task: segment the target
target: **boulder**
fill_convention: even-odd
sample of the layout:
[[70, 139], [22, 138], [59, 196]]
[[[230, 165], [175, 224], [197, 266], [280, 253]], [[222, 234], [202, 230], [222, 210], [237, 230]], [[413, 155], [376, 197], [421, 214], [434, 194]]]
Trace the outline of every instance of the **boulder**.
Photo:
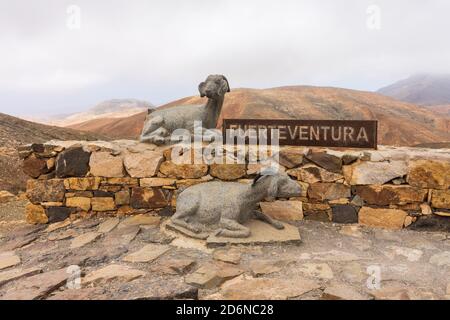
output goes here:
[[307, 159], [322, 168], [323, 168], [328, 171], [336, 173], [341, 173], [342, 171], [342, 162], [341, 158], [338, 157], [324, 152], [319, 152], [317, 153], [311, 153], [307, 155], [306, 156]]
[[115, 156], [108, 152], [94, 152], [91, 156], [89, 164], [90, 166], [90, 172], [93, 176], [100, 177], [124, 177], [124, 170], [122, 158], [119, 156]]
[[354, 206], [350, 205], [334, 205], [330, 208], [332, 208], [332, 221], [336, 223], [357, 223], [358, 221], [358, 212], [357, 210]]
[[66, 199], [66, 206], [69, 207], [75, 208], [79, 208], [84, 211], [89, 211], [91, 207], [91, 198], [81, 197], [72, 197]]
[[94, 190], [98, 190], [100, 183], [102, 179], [98, 177], [89, 177], [85, 178], [72, 178], [64, 179], [64, 185], [67, 190], [75, 190], [79, 191]]
[[396, 178], [406, 175], [408, 171], [407, 165], [405, 161], [376, 162], [361, 161], [348, 166], [344, 166], [343, 172], [347, 182], [352, 185], [373, 185], [371, 184], [380, 185], [386, 183]]
[[164, 159], [161, 153], [152, 151], [148, 151], [143, 153], [133, 153], [127, 154], [124, 158], [124, 165], [128, 174], [132, 177], [142, 178], [147, 177], [151, 177], [155, 176], [158, 172], [160, 166]]
[[432, 193], [431, 204], [433, 208], [446, 209], [450, 209], [450, 190], [433, 190]]
[[366, 207], [362, 207], [359, 212], [359, 223], [371, 227], [378, 227], [395, 230], [402, 229], [407, 215], [406, 211], [395, 209], [383, 209]]
[[407, 180], [410, 185], [421, 188], [439, 189], [444, 190], [450, 188], [450, 162], [448, 161], [417, 160], [409, 163]]
[[130, 202], [131, 207], [138, 209], [162, 208], [170, 205], [169, 200], [163, 190], [156, 188], [149, 188], [134, 187], [132, 190]]
[[37, 205], [29, 203], [25, 208], [25, 214], [27, 223], [34, 224], [46, 224], [48, 221], [48, 217], [47, 217], [45, 209], [41, 205]]
[[37, 178], [42, 174], [46, 174], [49, 170], [47, 167], [47, 162], [43, 159], [36, 158], [32, 157], [29, 157], [23, 161], [22, 168], [24, 173], [32, 178]]
[[343, 179], [343, 175], [331, 172], [324, 169], [313, 164], [307, 164], [302, 167], [288, 170], [287, 173], [288, 174], [295, 177], [299, 180], [310, 184], [320, 182], [334, 182]]
[[60, 178], [69, 177], [85, 177], [89, 170], [89, 166], [90, 152], [84, 151], [82, 147], [74, 147], [65, 150], [58, 155], [56, 159], [56, 176]]
[[385, 206], [393, 204], [400, 205], [412, 203], [420, 203], [425, 201], [428, 194], [428, 190], [408, 186], [398, 185], [370, 185], [366, 186], [355, 186], [355, 194], [365, 201], [365, 203], [372, 205]]
[[64, 201], [64, 196], [65, 192], [64, 181], [61, 179], [54, 179], [50, 180], [27, 180], [27, 197], [32, 203], [37, 204], [44, 202], [60, 202]]
[[160, 168], [160, 172], [165, 176], [170, 178], [187, 179], [197, 179], [202, 177], [206, 175], [208, 171], [208, 165], [204, 164], [198, 164], [194, 165], [188, 164], [176, 164], [171, 161], [166, 161], [161, 164]]
[[351, 198], [351, 191], [350, 187], [340, 183], [314, 183], [309, 186], [308, 193], [309, 198], [318, 200], [322, 201], [327, 200], [334, 200], [342, 198]]
[[273, 218], [278, 220], [289, 221], [298, 221], [303, 219], [303, 207], [301, 201], [275, 201], [273, 202], [261, 202], [260, 206], [263, 213]]

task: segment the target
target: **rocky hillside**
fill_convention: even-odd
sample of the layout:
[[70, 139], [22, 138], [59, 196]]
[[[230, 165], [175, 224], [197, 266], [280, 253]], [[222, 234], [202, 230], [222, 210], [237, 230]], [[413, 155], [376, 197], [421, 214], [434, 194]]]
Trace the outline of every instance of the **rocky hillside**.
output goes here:
[[16, 147], [21, 144], [36, 142], [44, 142], [52, 139], [65, 140], [88, 140], [107, 139], [107, 137], [97, 134], [70, 129], [51, 126], [35, 123], [0, 113], [0, 190], [7, 190], [15, 193], [24, 189], [25, 182], [27, 178], [22, 172], [19, 159], [17, 154]]
[[[221, 118], [265, 118], [328, 119], [379, 119], [379, 143], [389, 145], [415, 145], [423, 143], [430, 143], [450, 141], [449, 120], [415, 105], [398, 101], [376, 93], [336, 88], [301, 86], [293, 86], [268, 89], [236, 89], [226, 95], [224, 107]], [[111, 135], [116, 133], [115, 137], [129, 138], [133, 132], [134, 138], [138, 137], [145, 117], [145, 113], [125, 119], [110, 119], [97, 124], [98, 121], [90, 121], [74, 128]], [[195, 96], [181, 99], [160, 107], [164, 108], [176, 105], [184, 105], [205, 103], [205, 99]]]
[[432, 105], [450, 104], [450, 75], [442, 75], [420, 74], [419, 75], [415, 75], [385, 87], [378, 90], [378, 93], [403, 101], [425, 106]]
[[450, 118], [450, 104], [446, 104], [448, 105], [441, 105], [431, 106], [427, 106], [428, 109], [433, 111], [434, 112], [438, 114], [441, 114], [445, 116]]

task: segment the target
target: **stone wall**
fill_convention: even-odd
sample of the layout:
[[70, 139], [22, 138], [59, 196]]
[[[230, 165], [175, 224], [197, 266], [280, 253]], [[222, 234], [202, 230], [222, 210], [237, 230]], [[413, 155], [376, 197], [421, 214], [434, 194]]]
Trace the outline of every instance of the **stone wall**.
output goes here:
[[[26, 218], [29, 223], [47, 223], [93, 215], [125, 215], [149, 212], [166, 216], [171, 215], [175, 208], [177, 193], [189, 186], [211, 180], [223, 180], [250, 183], [260, 168], [261, 164], [188, 164], [178, 165], [171, 161], [171, 148], [144, 144], [133, 141], [122, 140], [113, 142], [103, 142], [51, 141], [47, 143], [22, 146], [18, 150], [23, 162], [23, 171], [31, 177], [27, 185], [27, 195], [31, 203], [26, 207]], [[435, 150], [427, 149], [382, 147], [378, 150], [335, 150], [320, 148], [282, 147], [279, 153], [281, 168], [302, 186], [302, 196], [290, 199], [278, 199], [274, 202], [262, 202], [260, 208], [266, 213], [283, 221], [307, 219], [340, 223], [359, 223], [364, 225], [396, 229], [407, 227], [422, 217], [433, 215], [450, 216], [450, 149]], [[190, 151], [182, 156], [191, 156]]]

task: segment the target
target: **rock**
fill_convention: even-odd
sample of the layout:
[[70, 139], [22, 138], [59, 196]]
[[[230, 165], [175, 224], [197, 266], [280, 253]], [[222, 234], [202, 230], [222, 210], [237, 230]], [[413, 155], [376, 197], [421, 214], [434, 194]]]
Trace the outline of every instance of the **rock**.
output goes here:
[[297, 227], [284, 223], [283, 224], [285, 228], [281, 230], [276, 229], [264, 222], [257, 220], [251, 220], [244, 225], [250, 228], [252, 234], [247, 238], [231, 238], [219, 237], [212, 235], [208, 237], [206, 242], [208, 247], [217, 247], [232, 244], [252, 245], [265, 244], [299, 244], [301, 241], [300, 235]]
[[0, 270], [2, 270], [10, 267], [15, 266], [21, 263], [21, 261], [20, 257], [15, 254], [15, 252], [11, 251], [7, 251], [5, 252], [1, 252], [0, 255]]
[[358, 213], [355, 207], [351, 205], [333, 205], [332, 207], [331, 205], [332, 211], [332, 221], [336, 223], [357, 223], [358, 221]]
[[449, 217], [443, 217], [436, 215], [426, 215], [428, 216], [423, 216], [419, 217], [417, 221], [412, 225], [411, 225], [409, 229], [413, 230], [424, 231], [432, 231], [434, 232], [438, 231], [445, 232], [450, 232], [450, 219], [447, 218]]
[[56, 176], [60, 178], [69, 177], [84, 177], [88, 173], [89, 167], [90, 152], [84, 151], [82, 147], [76, 147], [67, 149], [60, 153], [56, 159]]
[[141, 263], [146, 262], [151, 262], [155, 260], [168, 251], [170, 248], [169, 246], [163, 245], [152, 244], [148, 244], [139, 250], [124, 257], [122, 260], [128, 262], [134, 263], [141, 262]]
[[0, 273], [0, 287], [6, 284], [6, 283], [14, 281], [41, 273], [43, 269], [37, 268], [32, 268], [24, 269], [18, 268], [20, 269], [14, 269], [6, 271]]
[[345, 180], [352, 185], [381, 185], [390, 181], [396, 178], [401, 177], [407, 174], [408, 170], [406, 162], [402, 161], [378, 162], [360, 161], [349, 166], [345, 166], [343, 171], [344, 171]]
[[158, 172], [160, 166], [164, 159], [161, 153], [151, 151], [147, 151], [143, 153], [133, 153], [127, 154], [124, 158], [124, 165], [128, 174], [132, 177], [142, 178], [155, 176]]
[[282, 266], [272, 261], [254, 260], [250, 263], [249, 267], [253, 276], [255, 277], [259, 277], [265, 275], [279, 272], [282, 270]]
[[450, 162], [446, 161], [418, 160], [416, 161], [410, 161], [409, 165], [408, 172], [407, 180], [410, 185], [421, 188], [440, 189], [444, 190], [450, 188]]
[[116, 192], [115, 195], [115, 204], [118, 205], [126, 205], [130, 204], [130, 192], [127, 190], [121, 190], [123, 191]]
[[389, 288], [383, 288], [369, 292], [369, 294], [375, 298], [375, 300], [411, 300], [411, 298], [407, 289], [401, 288], [391, 288], [387, 287]]
[[89, 211], [91, 207], [91, 200], [90, 198], [80, 197], [73, 197], [71, 198], [67, 198], [66, 201], [66, 206], [69, 207], [75, 208], [79, 208], [84, 211]]
[[50, 296], [47, 300], [59, 300], [63, 301], [74, 300], [106, 300], [106, 297], [102, 293], [102, 291], [97, 288], [84, 288], [80, 289], [69, 289], [62, 291], [56, 292]]
[[265, 214], [273, 218], [278, 220], [289, 221], [298, 221], [303, 219], [303, 206], [301, 201], [276, 201], [272, 202], [260, 202], [261, 211]]
[[289, 169], [295, 168], [303, 163], [303, 159], [305, 150], [301, 148], [295, 147], [296, 148], [291, 148], [287, 147], [280, 150], [279, 155], [279, 163], [283, 166]]
[[15, 237], [11, 237], [11, 234], [10, 236], [12, 240], [8, 242], [0, 247], [0, 252], [5, 251], [10, 251], [14, 250], [19, 249], [35, 241], [39, 236], [40, 235], [34, 234], [31, 234], [22, 236]]
[[124, 170], [122, 158], [119, 156], [115, 156], [108, 152], [94, 152], [91, 156], [89, 164], [90, 168], [90, 172], [93, 176], [100, 177], [124, 177]]
[[357, 207], [361, 207], [364, 206], [364, 201], [359, 195], [355, 195], [352, 200], [351, 203], [353, 205]]
[[88, 190], [98, 190], [100, 183], [102, 179], [98, 177], [90, 177], [86, 178], [69, 178], [64, 180], [64, 185], [66, 189], [71, 190], [85, 191]]
[[298, 269], [300, 272], [309, 277], [311, 277], [323, 279], [332, 279], [334, 276], [333, 272], [327, 263], [306, 263], [306, 264], [302, 264]]
[[169, 205], [169, 202], [164, 191], [158, 188], [149, 188], [134, 187], [132, 190], [130, 202], [131, 207], [138, 209], [163, 208]]
[[41, 273], [22, 280], [16, 285], [5, 293], [0, 299], [7, 300], [37, 300], [46, 298], [51, 293], [65, 284], [70, 275], [65, 268], [57, 270]]
[[45, 210], [42, 206], [29, 203], [29, 204], [26, 205], [25, 210], [25, 215], [27, 223], [32, 224], [45, 224], [48, 222], [48, 218]]
[[11, 193], [7, 191], [0, 191], [0, 204], [6, 203], [16, 199], [16, 196]]
[[93, 232], [88, 232], [80, 235], [72, 240], [70, 247], [72, 249], [76, 249], [84, 246], [93, 242], [99, 238], [100, 238], [102, 234], [98, 232], [92, 231]]
[[342, 170], [342, 162], [341, 158], [335, 156], [324, 152], [319, 152], [321, 153], [315, 153], [307, 154], [306, 157], [309, 160], [320, 167], [325, 169], [328, 171], [336, 173], [340, 173]]
[[401, 185], [406, 183], [406, 180], [403, 178], [395, 178], [397, 179], [393, 179], [392, 182], [395, 185]]
[[344, 284], [335, 284], [330, 286], [326, 287], [322, 295], [321, 299], [326, 300], [368, 300], [368, 296], [364, 295], [360, 293], [352, 287]]
[[166, 161], [161, 164], [160, 168], [160, 172], [165, 176], [170, 178], [187, 179], [197, 179], [202, 177], [206, 175], [208, 171], [208, 165], [204, 164], [198, 164], [194, 165], [188, 164], [178, 164], [180, 165], [175, 164], [171, 161]]
[[176, 275], [182, 275], [187, 273], [191, 271], [194, 266], [196, 265], [196, 261], [192, 259], [188, 258], [178, 258], [174, 259], [160, 259], [157, 264], [152, 267], [152, 272], [161, 272], [165, 274]]
[[95, 211], [111, 211], [115, 210], [115, 203], [114, 198], [106, 197], [93, 197], [91, 200], [92, 210]]
[[405, 257], [408, 261], [412, 262], [416, 262], [420, 260], [423, 254], [421, 250], [404, 247], [394, 246], [390, 246], [389, 249], [392, 250], [392, 254]]
[[246, 168], [245, 164], [211, 164], [210, 167], [210, 175], [214, 177], [218, 178], [222, 180], [236, 180], [241, 178], [245, 176], [247, 172], [246, 173]]
[[84, 285], [92, 283], [97, 284], [104, 282], [108, 282], [114, 280], [119, 280], [123, 282], [129, 282], [141, 277], [145, 276], [145, 272], [135, 269], [130, 268], [126, 266], [113, 264], [107, 266], [100, 269], [94, 271], [86, 275], [82, 280], [82, 282]]
[[372, 227], [380, 227], [395, 230], [403, 228], [405, 219], [407, 215], [406, 211], [395, 209], [377, 209], [366, 207], [362, 207], [359, 212], [359, 222], [360, 224]]
[[433, 190], [432, 193], [432, 197], [431, 204], [433, 208], [446, 209], [450, 209], [450, 190]]
[[342, 198], [351, 198], [351, 188], [343, 184], [337, 183], [315, 183], [311, 184], [308, 190], [308, 197], [312, 199], [316, 199], [321, 201], [328, 200], [334, 200]]
[[350, 262], [352, 263], [346, 264], [342, 269], [341, 275], [348, 281], [353, 283], [360, 284], [367, 279], [368, 275], [366, 272], [359, 263], [355, 262]]
[[357, 161], [359, 158], [358, 156], [350, 154], [344, 154], [342, 157], [342, 161], [343, 165], [349, 165]]
[[415, 222], [416, 218], [408, 215], [405, 219], [404, 224], [404, 226], [405, 228], [409, 226], [414, 222]]
[[41, 174], [44, 174], [48, 172], [47, 164], [45, 160], [32, 157], [29, 157], [23, 161], [22, 168], [23, 172], [27, 175], [34, 179], [38, 178]]
[[50, 207], [46, 208], [46, 214], [48, 218], [48, 223], [62, 222], [63, 221], [70, 217], [71, 214], [76, 212], [76, 209], [67, 207]]
[[238, 249], [234, 248], [230, 248], [232, 249], [216, 249], [213, 253], [213, 258], [216, 260], [228, 263], [236, 264], [240, 264], [239, 263], [241, 259], [241, 253]]
[[140, 227], [138, 225], [126, 226], [119, 228], [120, 225], [113, 230], [107, 234], [106, 233], [105, 237], [102, 242], [104, 246], [108, 246], [109, 244], [114, 243], [121, 246], [127, 247], [136, 237], [140, 231]]
[[54, 179], [50, 180], [27, 180], [27, 196], [30, 201], [35, 204], [38, 204], [42, 202], [61, 202], [64, 200], [64, 196], [65, 190], [64, 183], [62, 179]]
[[139, 185], [142, 187], [154, 187], [171, 186], [175, 186], [177, 180], [172, 178], [161, 178], [156, 177], [152, 178], [146, 178], [140, 179], [140, 181]]
[[320, 182], [334, 182], [339, 180], [343, 178], [343, 175], [331, 172], [324, 169], [313, 164], [307, 164], [302, 167], [288, 170], [287, 174], [294, 176], [299, 180], [310, 184]]
[[160, 221], [160, 216], [150, 215], [139, 214], [141, 215], [137, 215], [129, 217], [124, 220], [119, 224], [117, 228], [120, 229], [127, 227], [134, 226], [147, 225], [154, 226], [159, 225]]
[[205, 289], [211, 289], [219, 286], [226, 281], [238, 276], [244, 272], [244, 270], [230, 265], [224, 264], [220, 266], [215, 265], [211, 264], [206, 265], [202, 266], [194, 272], [190, 274], [185, 277], [185, 282], [190, 285]]
[[111, 231], [119, 224], [120, 220], [119, 218], [109, 218], [100, 224], [97, 231], [100, 233], [107, 233]]
[[426, 203], [424, 203], [420, 204], [420, 206], [422, 215], [431, 215], [433, 212], [430, 206]]
[[48, 226], [45, 230], [45, 232], [49, 233], [66, 227], [70, 225], [71, 225], [71, 223], [70, 219], [66, 219], [66, 220], [53, 223]]
[[[120, 298], [126, 300], [180, 300], [198, 300], [198, 288], [184, 283], [183, 279], [177, 278], [170, 278], [163, 281], [158, 279], [146, 280], [144, 285], [139, 286], [134, 283], [121, 285], [120, 292], [129, 292], [127, 295]], [[142, 280], [138, 280], [135, 282], [139, 282]]]
[[309, 280], [302, 277], [295, 276], [287, 278], [255, 278], [240, 276], [223, 284], [219, 293], [219, 299], [228, 300], [283, 300], [301, 297], [303, 295], [314, 290], [320, 289], [320, 284], [315, 281]]
[[358, 238], [362, 238], [363, 236], [359, 226], [357, 225], [347, 225], [342, 227], [341, 228], [339, 232], [339, 233], [344, 235]]
[[58, 241], [70, 239], [76, 237], [78, 234], [75, 230], [71, 229], [69, 229], [61, 233], [52, 234], [48, 236], [48, 240], [51, 241]]
[[449, 267], [450, 267], [450, 251], [443, 251], [445, 252], [437, 253], [430, 257], [429, 263], [436, 265], [440, 267], [444, 266]]
[[428, 191], [424, 189], [420, 189], [408, 186], [380, 185], [373, 185], [369, 186], [355, 186], [355, 193], [365, 201], [365, 203], [370, 204], [381, 206], [385, 206], [393, 204], [404, 204], [422, 202], [426, 200], [428, 193]]

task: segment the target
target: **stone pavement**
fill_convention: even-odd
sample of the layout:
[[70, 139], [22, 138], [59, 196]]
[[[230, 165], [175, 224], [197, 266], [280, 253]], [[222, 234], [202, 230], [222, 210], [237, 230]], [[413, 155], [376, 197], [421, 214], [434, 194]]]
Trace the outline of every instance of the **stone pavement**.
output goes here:
[[136, 217], [104, 218], [58, 222], [45, 227], [20, 224], [0, 230], [0, 299], [450, 299], [450, 234], [439, 232], [423, 232], [409, 230], [389, 231], [352, 225], [341, 225], [311, 221], [292, 222], [300, 231], [302, 243], [237, 245], [211, 248], [204, 241], [186, 238], [176, 233], [161, 231], [160, 221], [146, 214]]

